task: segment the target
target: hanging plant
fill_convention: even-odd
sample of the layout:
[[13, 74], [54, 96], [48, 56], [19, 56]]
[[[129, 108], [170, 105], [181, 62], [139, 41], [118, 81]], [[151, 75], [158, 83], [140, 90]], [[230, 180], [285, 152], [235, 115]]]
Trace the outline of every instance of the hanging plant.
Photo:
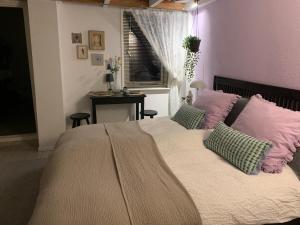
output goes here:
[[184, 39], [183, 46], [186, 50], [186, 58], [184, 66], [185, 71], [185, 75], [187, 79], [189, 82], [194, 78], [195, 72], [195, 68], [197, 64], [199, 57], [199, 48], [201, 41], [198, 37], [194, 36], [188, 36]]
[[186, 59], [184, 67], [185, 71], [185, 75], [187, 79], [189, 82], [194, 78], [195, 74], [195, 68], [197, 64], [199, 58], [199, 54], [197, 51], [196, 53], [194, 52], [187, 51]]
[[186, 50], [192, 52], [197, 53], [199, 50], [199, 48], [201, 41], [202, 40], [195, 36], [190, 36], [192, 35], [188, 36], [184, 39], [183, 46]]

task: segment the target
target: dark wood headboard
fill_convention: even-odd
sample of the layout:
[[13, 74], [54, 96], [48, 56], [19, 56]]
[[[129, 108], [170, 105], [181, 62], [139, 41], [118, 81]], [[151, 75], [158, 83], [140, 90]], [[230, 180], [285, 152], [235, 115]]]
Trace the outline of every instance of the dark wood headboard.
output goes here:
[[214, 90], [222, 90], [227, 93], [232, 93], [237, 94], [243, 97], [247, 97], [248, 98], [256, 94], [260, 94], [266, 99], [270, 101], [274, 102], [279, 106], [293, 110], [300, 111], [300, 91], [281, 87], [279, 87], [252, 82], [239, 80], [228, 78], [221, 76], [215, 76], [214, 79], [214, 87], [213, 85]]

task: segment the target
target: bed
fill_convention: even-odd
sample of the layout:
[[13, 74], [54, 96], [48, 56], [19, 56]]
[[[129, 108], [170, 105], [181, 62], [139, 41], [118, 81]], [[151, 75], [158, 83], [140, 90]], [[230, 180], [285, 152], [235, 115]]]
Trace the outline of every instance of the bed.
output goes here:
[[[256, 176], [250, 176], [243, 173], [203, 146], [202, 140], [210, 134], [211, 130], [187, 130], [168, 118], [159, 118], [152, 120], [145, 120], [138, 122], [142, 132], [151, 135], [164, 162], [179, 182], [179, 187], [183, 186], [200, 215], [202, 221], [181, 224], [225, 225], [250, 224], [260, 224], [283, 223], [293, 220], [290, 224], [299, 224], [299, 220], [294, 220], [300, 217], [300, 183], [294, 172], [287, 165], [281, 174], [273, 174], [261, 173]], [[100, 209], [112, 207], [122, 207], [122, 203], [117, 202], [113, 204], [107, 203], [107, 207], [103, 206], [104, 202], [100, 197], [102, 184], [98, 172], [108, 160], [103, 159], [100, 150], [106, 141], [101, 136], [113, 129], [122, 128], [122, 124], [117, 124], [117, 128], [110, 128], [102, 129], [101, 125], [84, 126], [68, 131], [61, 137], [54, 154], [45, 170], [41, 183], [40, 191], [35, 209], [29, 225], [72, 224], [113, 224], [102, 221], [110, 215], [98, 218]], [[284, 107], [300, 111], [300, 91], [225, 78], [217, 75], [214, 81], [214, 89], [237, 94], [247, 97], [258, 93]], [[115, 224], [138, 224], [124, 219], [124, 223]], [[113, 182], [121, 182], [124, 176], [119, 174], [119, 179]], [[123, 185], [118, 193], [122, 196], [122, 190], [127, 187]], [[110, 139], [121, 137], [113, 134]], [[124, 144], [122, 142], [114, 145], [118, 146]], [[116, 156], [115, 162], [120, 159]], [[125, 209], [128, 201], [125, 200]], [[134, 185], [129, 189], [135, 189]], [[127, 135], [124, 131], [122, 135]]]

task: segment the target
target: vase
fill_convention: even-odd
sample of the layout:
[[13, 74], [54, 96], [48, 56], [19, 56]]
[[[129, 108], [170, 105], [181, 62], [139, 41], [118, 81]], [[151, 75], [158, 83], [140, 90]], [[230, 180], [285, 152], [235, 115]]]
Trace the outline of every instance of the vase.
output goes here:
[[114, 72], [116, 73], [113, 73], [114, 78], [113, 89], [114, 92], [120, 92], [121, 90], [121, 78], [118, 74], [118, 72]]

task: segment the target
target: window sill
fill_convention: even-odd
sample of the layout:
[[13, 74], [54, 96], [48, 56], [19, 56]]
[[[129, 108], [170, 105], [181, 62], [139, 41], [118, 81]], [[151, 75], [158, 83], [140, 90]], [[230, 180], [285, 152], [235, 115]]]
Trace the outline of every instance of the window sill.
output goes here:
[[129, 91], [170, 91], [170, 88], [164, 87], [149, 87], [145, 88], [128, 88]]

